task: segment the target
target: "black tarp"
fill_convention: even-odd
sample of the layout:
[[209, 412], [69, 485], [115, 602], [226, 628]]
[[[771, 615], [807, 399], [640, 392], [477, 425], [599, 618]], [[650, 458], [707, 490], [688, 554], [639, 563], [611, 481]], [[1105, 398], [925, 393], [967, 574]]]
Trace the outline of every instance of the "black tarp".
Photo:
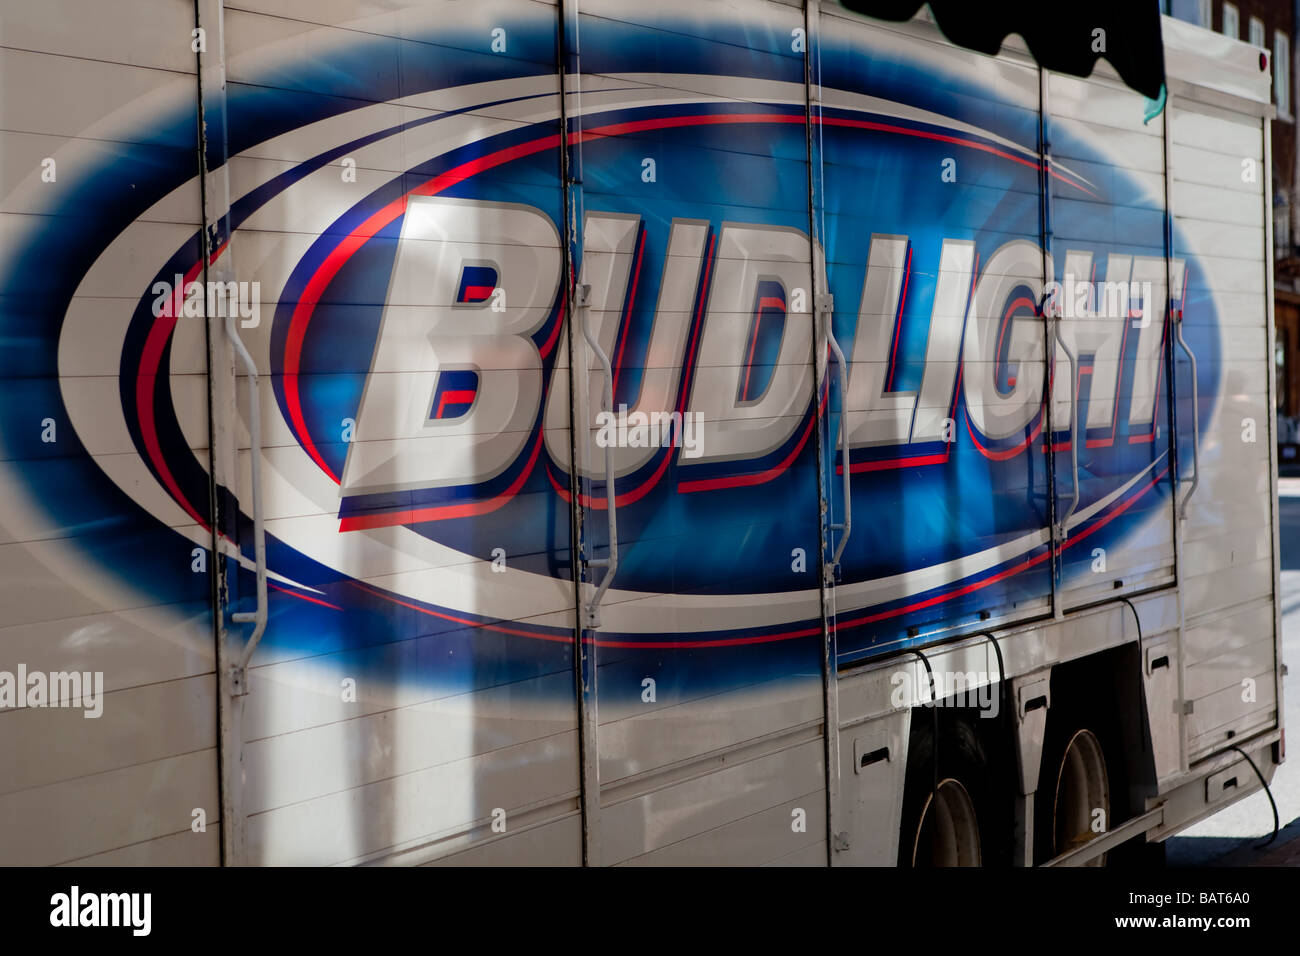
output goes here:
[[[1153, 100], [1160, 99], [1165, 78], [1159, 0], [929, 0], [929, 6], [940, 30], [952, 43], [983, 53], [996, 55], [1008, 33], [1022, 36], [1039, 65], [1056, 72], [1083, 77], [1090, 75], [1098, 58], [1106, 58], [1128, 86]], [[876, 18], [899, 21], [911, 19], [922, 5], [921, 0], [840, 0], [847, 9]]]

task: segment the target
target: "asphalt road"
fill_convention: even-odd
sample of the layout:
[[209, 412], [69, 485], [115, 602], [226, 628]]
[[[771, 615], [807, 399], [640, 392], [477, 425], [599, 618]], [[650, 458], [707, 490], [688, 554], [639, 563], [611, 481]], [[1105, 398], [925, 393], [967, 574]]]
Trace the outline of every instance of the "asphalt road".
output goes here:
[[1300, 865], [1300, 755], [1295, 748], [1300, 736], [1300, 476], [1280, 480], [1281, 598], [1283, 633], [1283, 661], [1291, 666], [1283, 684], [1284, 727], [1288, 729], [1291, 746], [1288, 758], [1277, 770], [1270, 785], [1283, 829], [1272, 845], [1262, 850], [1256, 847], [1273, 832], [1273, 815], [1267, 798], [1262, 791], [1236, 803], [1166, 842], [1166, 859], [1169, 866]]

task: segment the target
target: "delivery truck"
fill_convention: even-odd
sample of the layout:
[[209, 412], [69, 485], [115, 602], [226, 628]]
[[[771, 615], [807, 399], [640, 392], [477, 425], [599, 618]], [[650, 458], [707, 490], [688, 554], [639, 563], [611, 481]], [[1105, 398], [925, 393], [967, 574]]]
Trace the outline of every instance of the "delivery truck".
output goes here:
[[950, 43], [925, 9], [908, 22], [877, 21], [825, 0], [399, 0], [6, 2], [0, 23], [0, 862], [15, 864], [1117, 865], [1261, 787], [1284, 757], [1279, 646], [1268, 53], [1164, 18], [1165, 90], [1155, 101], [1128, 87], [1104, 58], [1086, 78], [1044, 68], [1014, 33], [992, 57]]

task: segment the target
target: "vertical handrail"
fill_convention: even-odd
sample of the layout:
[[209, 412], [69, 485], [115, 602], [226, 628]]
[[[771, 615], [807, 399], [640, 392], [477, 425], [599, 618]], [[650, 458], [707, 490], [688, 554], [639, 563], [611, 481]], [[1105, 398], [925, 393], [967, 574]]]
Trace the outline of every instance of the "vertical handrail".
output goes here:
[[[588, 627], [599, 626], [599, 607], [619, 566], [616, 494], [611, 444], [606, 443], [603, 449], [606, 491], [609, 557], [600, 559], [588, 558], [586, 563], [591, 567], [605, 567], [605, 571], [595, 593], [585, 607]], [[575, 304], [580, 311], [582, 334], [600, 364], [603, 378], [601, 400], [602, 412], [613, 413], [613, 374], [610, 360], [594, 336], [589, 325], [590, 307], [590, 285], [582, 285], [576, 289]]]
[[[1055, 279], [1055, 270], [1051, 255], [1052, 239], [1051, 204], [1052, 197], [1051, 162], [1051, 146], [1049, 137], [1050, 85], [1048, 73], [1039, 63], [1038, 68], [1038, 168], [1040, 261], [1043, 289], [1037, 315], [1044, 320], [1043, 363], [1044, 390], [1046, 394], [1042, 417], [1046, 441], [1044, 461], [1046, 472], [1045, 503], [1052, 541], [1051, 554], [1050, 596], [1052, 614], [1058, 621], [1064, 617], [1060, 553], [1065, 522], [1059, 519], [1058, 482], [1059, 476], [1054, 441], [1056, 430], [1055, 414], [1056, 336], [1045, 325], [1052, 320], [1048, 316], [1049, 286]], [[1032, 485], [1032, 460], [1026, 456]]]
[[848, 383], [846, 363], [843, 351], [833, 333], [832, 324], [833, 313], [829, 307], [823, 311], [823, 324], [826, 340], [836, 358], [841, 397], [841, 405], [839, 425], [839, 444], [842, 451], [842, 483], [844, 504], [843, 521], [830, 524], [829, 528], [843, 532], [834, 551], [828, 570], [832, 573], [838, 566], [852, 532], [851, 479], [849, 455], [849, 435], [847, 427], [848, 401]]
[[259, 376], [255, 362], [239, 336], [234, 315], [227, 315], [225, 319], [225, 331], [246, 370], [249, 381], [250, 474], [252, 507], [254, 527], [254, 554], [256, 571], [257, 603], [255, 612], [234, 612], [230, 618], [237, 623], [254, 623], [254, 629], [245, 645], [235, 669], [236, 680], [234, 684], [237, 691], [245, 691], [243, 675], [266, 629], [268, 616], [267, 587], [267, 568], [260, 469], [261, 447]]
[[1192, 436], [1193, 470], [1192, 484], [1180, 503], [1180, 518], [1185, 520], [1189, 501], [1197, 489], [1199, 482], [1199, 404], [1197, 376], [1197, 359], [1183, 337], [1183, 309], [1176, 309], [1173, 314], [1176, 342], [1185, 353], [1191, 366], [1192, 406]]
[[1078, 458], [1078, 402], [1077, 387], [1078, 379], [1075, 353], [1065, 341], [1061, 333], [1061, 318], [1057, 316], [1052, 318], [1055, 341], [1066, 354], [1070, 364], [1070, 441], [1073, 491], [1070, 508], [1058, 519], [1058, 540], [1062, 540], [1068, 535], [1067, 522], [1077, 508], [1080, 498]]

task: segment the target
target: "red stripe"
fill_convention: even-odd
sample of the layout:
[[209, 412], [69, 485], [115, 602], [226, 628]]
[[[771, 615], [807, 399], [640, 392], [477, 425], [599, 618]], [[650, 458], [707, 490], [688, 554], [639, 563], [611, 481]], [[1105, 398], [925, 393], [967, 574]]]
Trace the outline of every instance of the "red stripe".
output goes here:
[[760, 324], [764, 311], [769, 309], [778, 311], [784, 314], [785, 308], [784, 300], [773, 297], [760, 297], [758, 308], [753, 320], [753, 331], [746, 361], [746, 374], [741, 390], [741, 401], [749, 401], [749, 382], [756, 350], [756, 342]]
[[912, 256], [912, 247], [909, 239], [907, 247], [907, 255], [903, 285], [895, 318], [893, 339], [888, 377], [886, 385], [886, 393], [892, 393], [896, 372], [896, 364], [898, 343], [901, 336], [901, 318], [904, 311], [910, 277], [910, 267]]
[[[897, 616], [938, 604], [980, 589], [1018, 573], [1047, 559], [1051, 553], [1050, 548], [1038, 556], [1025, 560], [990, 577], [967, 585], [950, 592], [901, 607], [868, 615], [845, 622], [841, 625], [837, 622], [836, 629], [842, 626], [848, 628]], [[1076, 544], [1104, 526], [1124, 512], [1161, 480], [1168, 471], [1167, 467], [1138, 491], [1129, 499], [1088, 528], [1078, 532], [1063, 545], [1061, 551]], [[727, 642], [673, 642], [668, 644], [654, 643], [640, 644], [635, 642], [615, 644], [609, 646], [680, 647], [697, 647], [720, 646]], [[806, 636], [811, 632], [820, 632], [819, 627], [763, 636], [762, 641], [783, 640]], [[734, 643], [754, 643], [743, 639], [735, 639]]]
[[[766, 643], [821, 634], [821, 625], [774, 635], [761, 635], [701, 641], [628, 641], [584, 639], [584, 643], [601, 647], [618, 648], [673, 649], [720, 647]], [[356, 581], [350, 581], [352, 585], [368, 593], [409, 609], [445, 620], [491, 631], [561, 643], [573, 643], [573, 635], [556, 635], [527, 630], [507, 625], [478, 622], [456, 615], [438, 611], [405, 601]]]
[[464, 292], [466, 301], [481, 301], [485, 300], [491, 296], [495, 290], [494, 286], [471, 285], [466, 287]]
[[441, 395], [435, 417], [441, 419], [445, 408], [449, 404], [468, 404], [474, 401], [477, 393], [473, 390], [463, 389], [461, 390], [448, 390]]
[[708, 293], [717, 235], [710, 235], [709, 246], [706, 254], [705, 267], [693, 324], [691, 341], [686, 354], [686, 366], [682, 380], [682, 386], [678, 399], [678, 412], [685, 410], [688, 393], [692, 384], [691, 379], [696, 352], [696, 347], [706, 300]]
[[[672, 456], [670, 449], [662, 453], [659, 464], [654, 473], [638, 487], [624, 494], [616, 494], [616, 507], [633, 504], [641, 499], [654, 488], [662, 477]], [[596, 510], [608, 510], [608, 495], [601, 497], [579, 494], [579, 501], [582, 506]], [[555, 491], [568, 504], [572, 499], [570, 492], [561, 486], [548, 466], [547, 475]]]
[[[989, 577], [962, 587], [948, 593], [913, 603], [906, 606], [868, 615], [845, 622], [844, 627], [853, 627], [886, 619], [945, 602], [950, 599], [968, 594], [1018, 573], [1047, 559], [1052, 553], [1050, 548], [1042, 553]], [[1090, 535], [1124, 512], [1152, 487], [1158, 483], [1167, 471], [1167, 468], [1137, 492], [1130, 499], [1114, 509], [1103, 518], [1066, 541], [1061, 550], [1069, 547]]]
[[[945, 463], [950, 455], [946, 452], [931, 455], [875, 461], [858, 462], [851, 465], [850, 470], [851, 474], [889, 470], [901, 468]], [[842, 474], [842, 464], [837, 469], [837, 474]]]
[[[963, 146], [994, 155], [1040, 171], [1044, 170], [1042, 164], [1036, 161], [1022, 158], [998, 148], [959, 137], [949, 135], [909, 129], [891, 124], [872, 121], [830, 117], [814, 117], [814, 122], [820, 122], [827, 125], [895, 133]], [[1045, 170], [1051, 176], [1095, 198], [1098, 195], [1086, 187], [1075, 182], [1050, 167]], [[797, 122], [803, 122], [803, 117], [796, 117]]]
[[[804, 115], [751, 113], [753, 114], [710, 114], [676, 117], [664, 117], [620, 123], [592, 129], [581, 134], [570, 134], [570, 142], [574, 142], [576, 136], [581, 135], [583, 139], [617, 135], [689, 125], [726, 125], [752, 123], [805, 124]], [[812, 122], [828, 126], [860, 129], [904, 135], [962, 146], [1000, 157], [1042, 172], [1045, 166], [1035, 160], [1026, 159], [996, 147], [957, 136], [913, 129], [883, 122], [836, 117], [814, 116]], [[1050, 165], [1045, 171], [1051, 176], [1091, 196], [1097, 197], [1092, 191], [1052, 169]]]
[[385, 592], [372, 588], [352, 579], [348, 583], [365, 592], [389, 601], [397, 605], [448, 621], [508, 634], [561, 643], [572, 643], [572, 635], [553, 635], [542, 632], [525, 630], [520, 628], [474, 621], [460, 616], [438, 611], [405, 601]]
[[170, 301], [155, 321], [148, 334], [141, 358], [136, 384], [136, 400], [143, 440], [150, 459], [168, 491], [192, 518], [208, 529], [207, 525], [182, 493], [163, 456], [154, 415], [153, 392], [156, 386], [163, 351], [173, 331], [184, 301], [184, 291], [200, 272], [201, 263], [196, 263], [185, 274], [181, 289], [174, 290]]
[[745, 360], [745, 375], [741, 390], [741, 401], [747, 401], [749, 397], [749, 384], [757, 338], [762, 312], [760, 306], [760, 311], [753, 317], [753, 332]]
[[815, 422], [815, 417], [810, 417], [802, 435], [796, 445], [782, 461], [771, 468], [755, 474], [719, 477], [678, 482], [678, 493], [689, 493], [727, 488], [758, 485], [774, 479], [786, 470], [799, 454], [805, 445]]
[[[584, 638], [584, 643], [602, 647], [630, 649], [698, 649], [771, 643], [821, 634], [822, 630], [819, 625], [771, 634], [708, 640], [684, 641], [625, 641]], [[948, 593], [913, 603], [906, 606], [853, 619], [836, 625], [836, 629], [853, 627], [901, 615], [911, 611], [938, 604], [988, 586], [1040, 563], [1050, 555], [1050, 549], [1042, 554], [1019, 563], [995, 575]], [[573, 640], [570, 635], [554, 635], [503, 625], [477, 622], [455, 615], [419, 606], [352, 580], [354, 586], [368, 593], [396, 604], [437, 618], [497, 632], [555, 642], [568, 643]], [[1062, 550], [1082, 540], [1121, 514], [1161, 480], [1167, 472], [1167, 468], [1125, 502], [1093, 525], [1068, 539]]]
[[[842, 626], [847, 628], [886, 619], [945, 602], [951, 599], [980, 589], [1018, 573], [1047, 559], [1051, 553], [1050, 548], [1043, 553], [1004, 570], [993, 576], [944, 594], [910, 604], [906, 606], [868, 615], [845, 622]], [[1167, 467], [1126, 501], [1089, 527], [1077, 533], [1066, 541], [1061, 550], [1076, 544], [1104, 526], [1127, 510], [1168, 473]], [[765, 635], [765, 640], [790, 639], [806, 635], [809, 629], [774, 635]], [[669, 647], [717, 646], [709, 643], [676, 642]], [[662, 644], [633, 645], [632, 646], [658, 647]], [[837, 630], [841, 625], [837, 622]]]
[[[173, 290], [172, 299], [155, 321], [148, 334], [141, 358], [136, 383], [136, 401], [142, 436], [149, 457], [165, 486], [176, 502], [205, 530], [212, 530], [182, 493], [163, 456], [156, 426], [153, 398], [163, 352], [173, 332], [185, 299], [185, 291], [199, 274], [202, 264], [200, 259], [185, 273], [181, 289]], [[228, 244], [223, 242], [209, 255], [209, 264], [214, 263], [220, 256]]]
[[536, 463], [542, 443], [540, 430], [526, 466], [507, 489], [500, 494], [484, 501], [471, 502], [373, 514], [349, 516], [340, 520], [340, 532], [362, 530], [436, 520], [478, 516], [498, 510], [519, 492]]
[[643, 229], [640, 235], [633, 272], [631, 286], [628, 296], [620, 328], [620, 341], [614, 366], [611, 388], [611, 401], [615, 400], [617, 394], [619, 378], [623, 365], [624, 352], [630, 332], [630, 318], [635, 300], [640, 275], [645, 242], [645, 233]]
[[317, 598], [306, 595], [277, 586], [273, 584], [267, 585], [273, 590], [309, 602], [339, 611], [344, 610], [338, 606]]
[[557, 341], [560, 329], [564, 324], [562, 317], [557, 317], [549, 334], [547, 339], [539, 349], [539, 355], [543, 360], [547, 357]]

